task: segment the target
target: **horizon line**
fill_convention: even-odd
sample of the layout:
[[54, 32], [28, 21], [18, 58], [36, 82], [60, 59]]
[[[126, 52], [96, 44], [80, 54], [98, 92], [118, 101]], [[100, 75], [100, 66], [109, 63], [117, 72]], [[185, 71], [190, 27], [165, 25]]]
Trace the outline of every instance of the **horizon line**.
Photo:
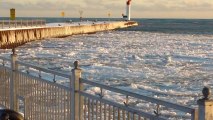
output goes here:
[[[204, 19], [209, 20], [207, 19], [212, 20], [213, 20], [213, 18], [177, 18], [179, 17], [175, 18], [168, 18], [170, 17], [166, 18], [167, 17], [163, 18], [153, 17], [154, 18], [148, 17], [140, 17], [142, 18], [137, 17], [133, 17], [130, 19], [199, 19], [202, 20], [202, 19], [206, 20]], [[28, 17], [24, 16], [20, 16], [15, 18], [54, 18], [67, 19], [71, 18], [78, 19], [81, 17], [63, 17], [65, 18], [61, 17], [59, 17], [55, 16], [57, 17], [49, 16], [50, 17], [35, 16]], [[91, 18], [98, 19], [124, 19], [121, 17], [110, 17], [112, 18], [104, 17], [85, 17], [82, 19], [86, 18], [84, 19], [93, 19]], [[3, 18], [11, 18], [7, 16], [8, 17], [5, 16], [4, 17], [0, 17], [0, 19]]]

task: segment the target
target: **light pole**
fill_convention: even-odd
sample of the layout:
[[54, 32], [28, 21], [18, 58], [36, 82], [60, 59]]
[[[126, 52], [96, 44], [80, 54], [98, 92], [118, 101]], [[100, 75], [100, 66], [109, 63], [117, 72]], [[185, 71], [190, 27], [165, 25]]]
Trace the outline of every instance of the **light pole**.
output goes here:
[[82, 20], [82, 16], [84, 11], [83, 10], [79, 10], [80, 20], [81, 22]]
[[108, 18], [110, 22], [111, 13], [109, 12], [108, 12]]

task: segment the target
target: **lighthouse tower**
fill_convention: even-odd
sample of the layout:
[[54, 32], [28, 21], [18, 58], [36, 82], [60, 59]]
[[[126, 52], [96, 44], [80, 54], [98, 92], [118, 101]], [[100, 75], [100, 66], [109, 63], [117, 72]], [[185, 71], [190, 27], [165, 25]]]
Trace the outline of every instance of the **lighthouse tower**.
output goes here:
[[129, 21], [131, 16], [131, 12], [130, 14], [131, 10], [130, 8], [131, 6], [131, 0], [129, 0], [125, 3], [127, 4], [126, 11], [126, 17], [128, 18], [125, 18]]

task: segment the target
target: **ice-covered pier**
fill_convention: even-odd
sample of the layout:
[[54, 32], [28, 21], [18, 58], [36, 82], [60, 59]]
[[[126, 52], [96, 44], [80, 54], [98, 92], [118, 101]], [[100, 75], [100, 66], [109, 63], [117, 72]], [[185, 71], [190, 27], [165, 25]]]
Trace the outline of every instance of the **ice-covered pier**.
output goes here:
[[15, 22], [4, 22], [6, 23], [0, 22], [3, 25], [0, 29], [0, 48], [3, 49], [10, 49], [22, 45], [26, 43], [34, 40], [38, 40], [46, 38], [57, 37], [61, 37], [79, 34], [84, 34], [93, 33], [101, 31], [111, 30], [121, 28], [129, 27], [138, 25], [137, 22], [130, 21], [126, 21], [96, 22], [86, 22], [66, 23], [59, 23], [43, 24], [46, 22], [38, 21], [32, 21], [28, 22], [20, 21], [22, 22], [19, 21]]

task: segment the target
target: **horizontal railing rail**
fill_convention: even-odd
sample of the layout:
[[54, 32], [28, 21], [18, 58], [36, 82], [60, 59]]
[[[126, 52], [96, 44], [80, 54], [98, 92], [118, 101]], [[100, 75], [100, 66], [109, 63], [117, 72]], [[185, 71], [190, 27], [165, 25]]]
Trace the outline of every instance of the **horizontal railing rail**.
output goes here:
[[17, 73], [22, 75], [27, 76], [31, 79], [34, 79], [41, 82], [44, 82], [50, 85], [57, 86], [59, 88], [69, 91], [73, 90], [72, 89], [66, 86], [54, 83], [41, 78], [31, 75], [30, 75], [26, 73], [20, 72], [22, 71], [17, 71]]
[[[98, 87], [101, 89], [103, 89], [108, 90], [113, 92], [118, 93], [125, 95], [129, 97], [133, 97], [138, 99], [147, 101], [152, 103], [156, 103], [155, 104], [164, 106], [168, 108], [173, 108], [173, 109], [188, 113], [190, 113], [193, 120], [194, 118], [194, 117], [197, 111], [197, 109], [192, 108], [185, 106], [184, 106], [177, 104], [162, 100], [154, 98], [139, 94], [116, 88], [105, 85], [95, 82], [83, 79], [80, 79], [80, 82], [83, 83], [93, 86]], [[82, 92], [81, 93], [83, 96]]]
[[83, 79], [81, 79], [81, 82], [90, 85], [102, 88], [106, 90], [112, 91], [118, 93], [119, 93], [132, 97], [144, 100], [158, 104], [172, 108], [174, 108], [181, 111], [189, 113], [193, 112], [195, 110], [192, 108], [180, 105], [166, 101], [154, 98], [139, 94], [131, 92], [124, 90], [123, 90], [116, 88], [105, 85], [91, 81]]
[[11, 70], [11, 68], [7, 66], [1, 65], [0, 64], [0, 68], [3, 68], [7, 70]]
[[0, 60], [7, 61], [11, 61], [11, 59], [9, 58], [4, 57], [0, 56]]
[[[56, 78], [58, 77], [68, 79], [66, 80], [70, 80], [71, 79], [71, 75], [60, 72], [59, 72], [52, 70], [48, 69], [38, 66], [27, 63], [22, 62], [18, 61], [16, 61], [17, 66], [18, 66], [17, 70], [19, 71], [21, 70], [19, 70], [22, 65], [22, 70], [25, 69], [26, 69], [27, 74], [30, 74], [29, 70], [32, 69], [35, 71], [31, 73], [35, 73], [37, 70], [38, 74], [37, 74], [39, 78], [43, 77], [41, 75], [42, 73], [47, 74], [48, 74], [52, 75], [53, 79], [53, 82], [56, 82]], [[0, 56], [0, 65], [1, 63], [3, 68], [4, 67], [8, 69], [11, 69], [11, 59], [4, 57]], [[8, 65], [5, 64], [7, 63]], [[45, 80], [44, 78], [43, 80]]]
[[90, 99], [96, 100], [112, 106], [115, 107], [119, 108], [126, 111], [136, 114], [142, 117], [148, 118], [152, 120], [166, 120], [168, 119], [163, 117], [157, 116], [153, 116], [155, 115], [146, 112], [140, 111], [131, 107], [125, 106], [122, 104], [118, 104], [120, 103], [115, 102], [105, 99], [103, 99], [97, 96], [92, 95], [82, 91], [79, 91], [80, 95], [81, 95]]
[[48, 73], [58, 76], [70, 79], [71, 76], [67, 74], [59, 72], [52, 70], [37, 66], [31, 64], [25, 63], [18, 61], [17, 60], [17, 64], [23, 66], [27, 67], [28, 69], [31, 68], [32, 68], [39, 71], [46, 73]]
[[6, 69], [11, 69], [11, 59], [0, 56], [0, 65], [3, 65], [1, 66], [8, 68]]

